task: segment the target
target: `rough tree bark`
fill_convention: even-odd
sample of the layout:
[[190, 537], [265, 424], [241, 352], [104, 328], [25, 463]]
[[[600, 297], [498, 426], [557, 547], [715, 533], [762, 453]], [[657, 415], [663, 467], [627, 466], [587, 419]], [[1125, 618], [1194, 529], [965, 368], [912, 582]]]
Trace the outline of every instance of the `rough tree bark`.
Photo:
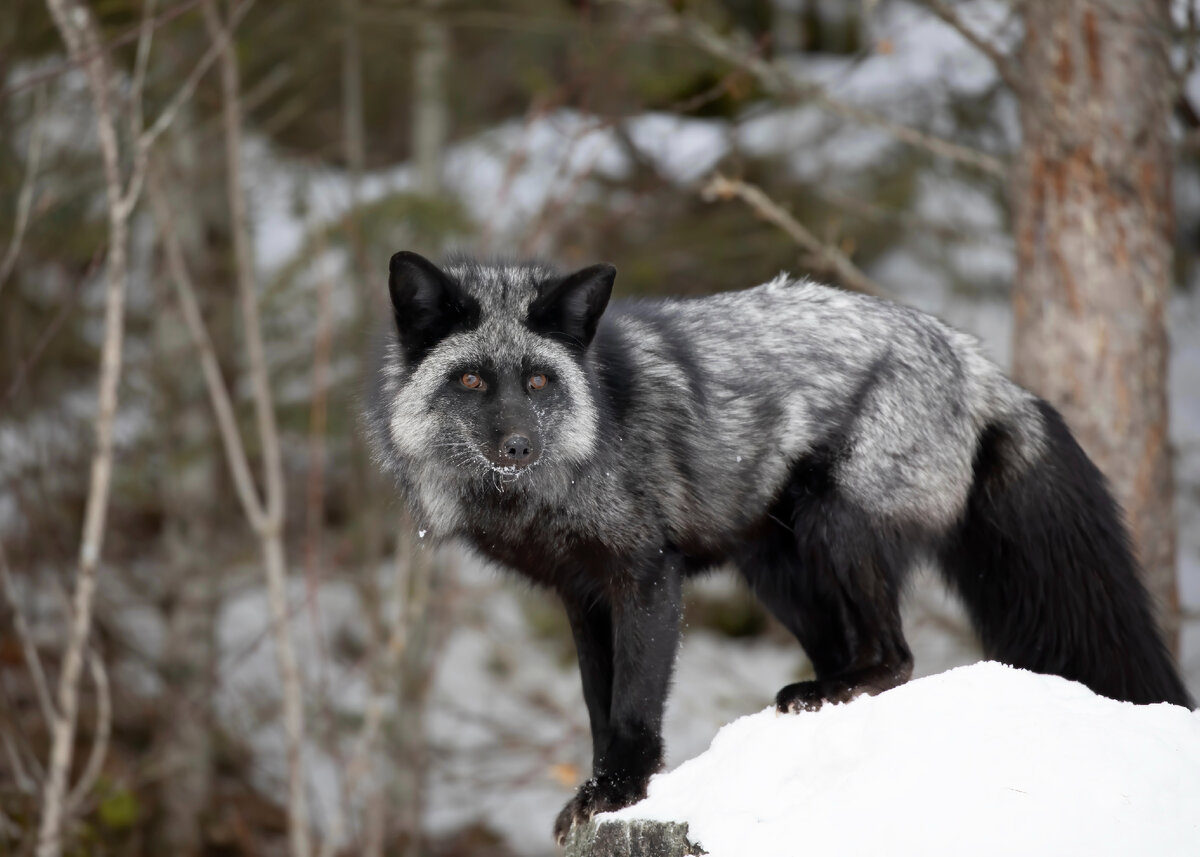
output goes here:
[[1171, 171], [1167, 135], [1169, 80], [1167, 42], [1170, 20], [1167, 0], [1059, 0], [1023, 4], [1025, 35], [1019, 62], [1028, 83], [1021, 94], [1022, 145], [1013, 175], [1014, 226], [1018, 263], [1015, 291], [1014, 377], [1059, 408], [1084, 448], [1107, 476], [1126, 512], [1148, 585], [1160, 607], [1160, 621], [1177, 649], [1179, 606], [1175, 575], [1175, 527], [1168, 443], [1167, 344], [1164, 314], [1171, 274]]

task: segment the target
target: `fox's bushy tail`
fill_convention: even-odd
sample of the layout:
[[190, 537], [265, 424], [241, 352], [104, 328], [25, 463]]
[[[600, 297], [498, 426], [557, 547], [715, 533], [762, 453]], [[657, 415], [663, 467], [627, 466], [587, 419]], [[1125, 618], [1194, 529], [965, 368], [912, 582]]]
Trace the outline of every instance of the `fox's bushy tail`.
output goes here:
[[1127, 529], [1103, 476], [1073, 438], [1058, 411], [1039, 400], [1044, 440], [1034, 462], [1020, 462], [1014, 453], [1019, 427], [996, 424], [985, 432], [976, 455], [974, 482], [965, 517], [941, 558], [943, 571], [963, 598], [989, 657], [1015, 666], [1077, 680], [1101, 695], [1137, 703], [1168, 702], [1191, 707], [1192, 703], [1154, 621], [1150, 598], [1139, 577]]

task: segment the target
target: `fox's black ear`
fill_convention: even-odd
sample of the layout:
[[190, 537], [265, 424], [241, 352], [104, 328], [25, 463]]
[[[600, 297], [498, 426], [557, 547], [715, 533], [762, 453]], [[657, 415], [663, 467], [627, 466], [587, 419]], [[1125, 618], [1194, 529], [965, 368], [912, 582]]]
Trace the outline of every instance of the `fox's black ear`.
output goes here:
[[398, 335], [409, 363], [419, 362], [431, 348], [451, 333], [476, 327], [479, 320], [479, 305], [455, 281], [429, 260], [413, 252], [401, 251], [391, 257], [389, 268], [389, 288]]
[[529, 308], [528, 326], [537, 333], [564, 339], [568, 343], [582, 349], [589, 345], [595, 333], [599, 321], [608, 303], [616, 274], [615, 266], [602, 263], [587, 267], [548, 285]]

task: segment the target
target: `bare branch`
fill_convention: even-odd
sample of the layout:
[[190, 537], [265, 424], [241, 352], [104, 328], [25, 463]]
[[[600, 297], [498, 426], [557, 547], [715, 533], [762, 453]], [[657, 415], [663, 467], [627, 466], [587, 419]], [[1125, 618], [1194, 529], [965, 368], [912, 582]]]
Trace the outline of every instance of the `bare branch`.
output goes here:
[[[109, 53], [109, 52], [141, 38], [143, 26], [141, 24], [132, 28], [102, 44], [98, 42], [93, 49], [78, 56], [72, 56], [65, 62], [38, 73], [23, 77], [20, 82], [0, 92], [0, 101], [25, 90], [37, 86], [46, 81], [53, 79]], [[157, 29], [195, 8], [203, 0], [184, 0], [161, 14], [153, 22], [153, 28]]]
[[734, 39], [723, 36], [706, 23], [692, 16], [674, 14], [658, 3], [644, 0], [609, 0], [645, 13], [650, 17], [646, 26], [654, 31], [682, 36], [710, 55], [747, 71], [755, 77], [767, 92], [789, 101], [812, 103], [834, 114], [861, 124], [877, 127], [905, 143], [1001, 177], [1007, 177], [1008, 169], [1004, 162], [991, 155], [891, 120], [871, 110], [841, 101], [831, 96], [818, 84], [800, 80], [779, 64], [765, 59], [751, 46], [740, 44]]
[[0, 579], [6, 600], [13, 615], [13, 625], [22, 647], [24, 657], [32, 680], [39, 705], [48, 728], [53, 728], [56, 716], [49, 692], [48, 685], [33, 638], [17, 599], [8, 564], [6, 554], [0, 544]]
[[876, 296], [884, 296], [885, 291], [858, 268], [840, 249], [824, 243], [756, 186], [739, 180], [732, 180], [717, 173], [701, 192], [704, 199], [710, 201], [740, 198], [762, 217], [780, 228], [808, 251], [828, 262], [844, 285], [853, 290]]
[[100, 263], [102, 250], [98, 250], [85, 272], [73, 285], [67, 299], [60, 301], [54, 316], [48, 323], [30, 351], [25, 355], [18, 366], [8, 387], [0, 398], [0, 408], [8, 405], [16, 396], [24, 385], [29, 374], [36, 366], [49, 344], [77, 304], [84, 282], [90, 279]]
[[151, 44], [154, 31], [153, 17], [156, 0], [144, 0], [142, 20], [136, 55], [134, 72], [130, 90], [132, 138], [136, 140], [141, 136], [143, 129], [143, 116], [142, 97]]
[[[11, 770], [15, 777], [18, 786], [21, 790], [31, 793], [39, 786], [40, 779], [37, 771], [31, 772], [25, 769], [21, 751], [13, 742], [12, 737], [7, 729], [2, 729], [0, 733]], [[31, 757], [30, 762], [36, 767], [36, 758]]]
[[[274, 641], [282, 685], [289, 774], [289, 842], [293, 857], [306, 857], [310, 852], [307, 806], [304, 794], [304, 774], [301, 754], [304, 730], [301, 684], [290, 629], [290, 615], [286, 595], [286, 569], [282, 541], [282, 521], [273, 519], [260, 498], [251, 475], [243, 441], [236, 424], [231, 398], [220, 371], [214, 348], [201, 314], [190, 274], [182, 254], [174, 222], [157, 168], [151, 164], [149, 186], [151, 203], [163, 238], [168, 263], [187, 325], [200, 357], [209, 397], [216, 414], [225, 454], [244, 510], [262, 545], [272, 618], [271, 633]], [[264, 455], [280, 455], [278, 437], [271, 437], [271, 445], [264, 447]]]
[[183, 255], [174, 219], [156, 162], [151, 164], [148, 188], [151, 205], [163, 244], [166, 259], [185, 322], [199, 355], [202, 372], [221, 435], [227, 462], [244, 514], [257, 531], [266, 525], [266, 514], [251, 472], [244, 445], [238, 428], [231, 397], [220, 368], [216, 351], [201, 312], [190, 272]]
[[134, 169], [127, 198], [130, 208], [137, 197], [138, 186], [145, 174], [145, 162], [150, 149], [157, 140], [173, 123], [183, 105], [190, 100], [204, 75], [216, 60], [226, 49], [238, 25], [254, 4], [255, 0], [242, 0], [231, 13], [228, 24], [210, 46], [184, 82], [150, 128], [138, 135]]
[[1019, 94], [1024, 87], [1020, 76], [1013, 67], [1012, 59], [994, 44], [966, 25], [954, 9], [942, 0], [924, 0], [924, 4], [934, 15], [957, 31], [963, 38], [991, 61], [1000, 77], [1013, 92]]
[[99, 777], [107, 751], [111, 729], [112, 712], [111, 703], [111, 693], [107, 675], [102, 660], [92, 649], [89, 653], [89, 665], [97, 693], [97, 722], [95, 734], [89, 758], [83, 773], [67, 800], [67, 817], [78, 814]]
[[25, 172], [18, 198], [14, 228], [6, 253], [0, 264], [0, 291], [14, 269], [29, 221], [42, 146], [42, 127], [44, 103], [44, 89], [40, 88], [35, 92], [33, 117], [25, 164]]
[[248, 217], [241, 174], [241, 127], [240, 76], [228, 29], [221, 22], [213, 0], [206, 0], [203, 7], [205, 21], [212, 41], [220, 47], [228, 191], [235, 264], [246, 329], [246, 344], [260, 440], [264, 453], [267, 517], [277, 527], [282, 523], [284, 492], [281, 455], [278, 449], [278, 436], [261, 332]]
[[820, 90], [813, 97], [813, 101], [833, 113], [860, 123], [880, 128], [906, 144], [926, 150], [937, 156], [956, 161], [1002, 178], [1007, 178], [1009, 168], [1001, 159], [983, 152], [901, 124], [888, 119], [872, 111], [833, 99]]
[[123, 201], [118, 142], [111, 98], [111, 75], [91, 12], [77, 0], [46, 0], [49, 10], [74, 62], [84, 67], [95, 108], [98, 136], [103, 157], [109, 225], [104, 337], [102, 345], [94, 449], [85, 509], [79, 564], [62, 667], [59, 678], [57, 711], [52, 734], [50, 762], [44, 788], [37, 851], [38, 857], [60, 857], [67, 782], [73, 748], [78, 702], [79, 676], [90, 630], [97, 569], [102, 549], [113, 464], [113, 436], [121, 363], [127, 271], [128, 210]]
[[236, 55], [232, 48], [229, 27], [221, 22], [214, 2], [207, 0], [203, 6], [204, 19], [212, 42], [221, 46], [220, 59], [222, 86], [227, 188], [238, 288], [241, 300], [246, 346], [265, 475], [265, 518], [257, 529], [263, 551], [275, 651], [282, 689], [282, 701], [288, 772], [288, 846], [293, 857], [309, 857], [311, 850], [303, 755], [304, 727], [303, 690], [293, 641], [287, 599], [287, 568], [282, 537], [285, 497], [281, 448], [264, 349], [240, 160], [242, 135], [240, 82]]

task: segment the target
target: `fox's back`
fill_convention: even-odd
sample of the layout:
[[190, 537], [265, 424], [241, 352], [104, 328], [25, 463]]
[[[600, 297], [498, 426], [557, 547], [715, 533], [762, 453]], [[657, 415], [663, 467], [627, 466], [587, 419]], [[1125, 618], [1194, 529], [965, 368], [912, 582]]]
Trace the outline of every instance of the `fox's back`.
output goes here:
[[957, 488], [930, 502], [941, 486], [966, 483], [978, 434], [992, 417], [998, 393], [1013, 390], [991, 363], [980, 357], [973, 340], [921, 312], [892, 303], [813, 284], [779, 279], [763, 286], [699, 299], [614, 303], [597, 339], [596, 361], [627, 365], [635, 380], [625, 380], [626, 395], [636, 396], [636, 407], [625, 408], [626, 436], [643, 440], [637, 456], [655, 483], [674, 486], [666, 511], [675, 526], [710, 533], [764, 508], [787, 481], [790, 472], [806, 456], [844, 452], [838, 470], [865, 505], [919, 508], [944, 516], [952, 515], [962, 499]]

